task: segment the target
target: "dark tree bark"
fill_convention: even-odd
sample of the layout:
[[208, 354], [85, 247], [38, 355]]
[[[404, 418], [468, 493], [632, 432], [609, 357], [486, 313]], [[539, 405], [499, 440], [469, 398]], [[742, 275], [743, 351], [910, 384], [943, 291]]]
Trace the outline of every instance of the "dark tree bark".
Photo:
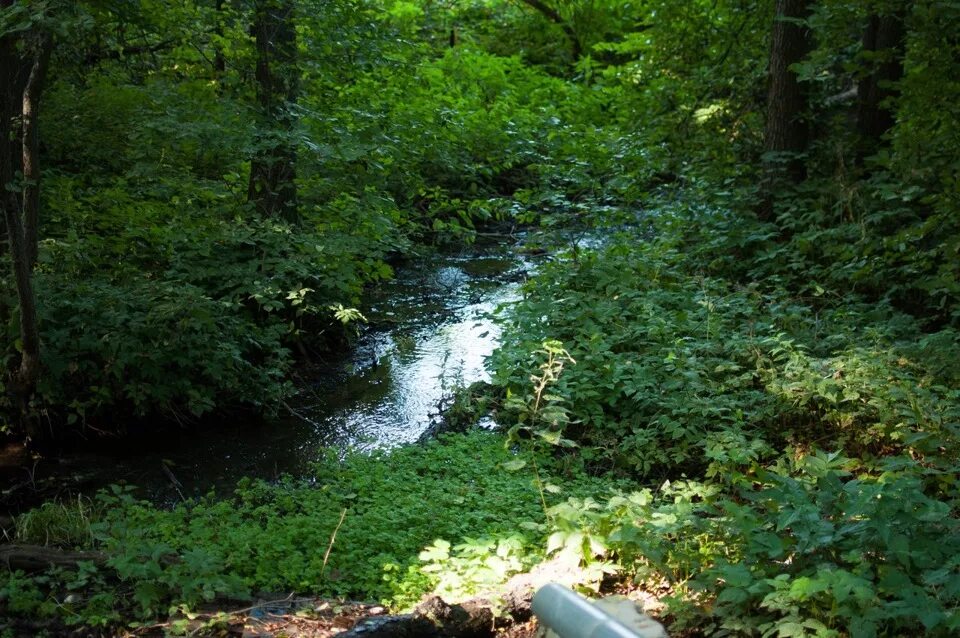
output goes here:
[[862, 45], [863, 49], [865, 73], [857, 87], [857, 131], [859, 135], [858, 162], [862, 162], [864, 157], [876, 151], [882, 137], [894, 125], [894, 114], [891, 102], [899, 93], [897, 82], [903, 77], [903, 61], [905, 30], [903, 14], [871, 15], [864, 33]]
[[[16, 370], [11, 371], [11, 389], [20, 404], [21, 417], [31, 437], [37, 434], [31, 426], [28, 405], [36, 386], [40, 371], [39, 333], [32, 277], [37, 254], [39, 206], [39, 144], [37, 134], [37, 119], [40, 99], [52, 49], [52, 40], [49, 34], [36, 28], [25, 33], [9, 34], [0, 39], [0, 79], [2, 83], [2, 119], [0, 126], [0, 183], [4, 191], [0, 200], [19, 307], [20, 360]], [[5, 0], [0, 6], [12, 6], [12, 0]]]
[[557, 10], [541, 0], [522, 0], [522, 2], [534, 9], [552, 22], [556, 24], [563, 30], [570, 42], [571, 50], [571, 55], [573, 62], [577, 62], [582, 55], [582, 51], [583, 45], [577, 32], [560, 14]]
[[[218, 79], [222, 79], [226, 71], [226, 59], [221, 44], [218, 42], [215, 47], [213, 66]], [[215, 35], [220, 39], [224, 36], [223, 14], [224, 6], [224, 0], [215, 0], [215, 17], [216, 23], [214, 31]]]
[[[0, 252], [5, 251], [8, 243], [8, 228], [6, 218], [6, 210], [21, 211], [20, 192], [12, 187], [16, 185], [17, 174], [22, 170], [21, 161], [21, 138], [19, 134], [20, 128], [23, 92], [26, 85], [30, 69], [23, 61], [17, 49], [19, 38], [11, 34], [0, 38], [0, 115], [0, 196], [4, 212], [0, 230]], [[0, 0], [0, 10], [12, 6], [14, 0]]]
[[761, 186], [761, 201], [757, 211], [758, 217], [764, 220], [772, 220], [775, 189], [786, 180], [792, 183], [800, 183], [806, 176], [805, 163], [800, 155], [806, 150], [808, 141], [808, 127], [802, 118], [807, 105], [806, 91], [795, 72], [789, 68], [803, 59], [809, 50], [809, 30], [803, 23], [812, 4], [810, 0], [776, 0], [775, 20], [773, 25], [770, 53], [766, 124], [764, 134], [764, 162]]
[[298, 96], [299, 76], [293, 0], [257, 0], [252, 31], [256, 42], [257, 59], [255, 76], [257, 97], [261, 120], [256, 142], [257, 148], [251, 162], [248, 199], [264, 216], [278, 216], [293, 222], [298, 220], [295, 179], [296, 151], [293, 135], [296, 124], [296, 117], [292, 110]]
[[22, 199], [24, 243], [27, 261], [32, 269], [36, 264], [38, 253], [39, 199], [40, 190], [39, 141], [38, 121], [40, 100], [52, 50], [52, 39], [48, 33], [37, 34], [35, 45], [34, 56], [22, 98], [22, 170], [24, 182]]

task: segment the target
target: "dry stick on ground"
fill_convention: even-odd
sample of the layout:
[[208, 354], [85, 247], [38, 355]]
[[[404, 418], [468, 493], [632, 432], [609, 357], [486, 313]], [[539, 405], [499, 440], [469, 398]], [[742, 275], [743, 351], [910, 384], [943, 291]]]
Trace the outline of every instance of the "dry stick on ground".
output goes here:
[[[264, 601], [248, 607], [228, 612], [223, 612], [229, 617], [233, 617], [248, 613], [260, 607], [267, 607], [289, 602], [294, 599], [294, 594], [292, 591], [286, 598], [269, 601]], [[188, 636], [197, 635], [206, 628], [201, 623], [201, 625], [189, 633]]]
[[[241, 614], [245, 614], [260, 607], [274, 605], [292, 601], [295, 594], [292, 593], [284, 598], [270, 601], [263, 601], [251, 606], [224, 613], [228, 616], [235, 616]], [[133, 633], [128, 633], [123, 636], [130, 636], [141, 635], [142, 631], [150, 632], [157, 629], [165, 629], [172, 626], [172, 622], [157, 623], [140, 627]], [[188, 634], [188, 636], [196, 635], [197, 631], [201, 631], [205, 628], [202, 626]]]
[[324, 575], [328, 560], [330, 554], [334, 545], [335, 540], [337, 533], [344, 521], [347, 511], [345, 507], [342, 512], [338, 523], [332, 532], [330, 540], [323, 559], [321, 571], [321, 577]]

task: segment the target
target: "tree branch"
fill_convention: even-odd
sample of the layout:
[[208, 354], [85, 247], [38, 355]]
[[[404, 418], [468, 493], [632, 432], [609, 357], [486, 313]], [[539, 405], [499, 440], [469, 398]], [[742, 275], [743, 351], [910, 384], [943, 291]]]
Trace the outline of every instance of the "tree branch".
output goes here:
[[536, 10], [542, 15], [559, 26], [567, 36], [571, 43], [571, 53], [575, 62], [582, 56], [582, 45], [575, 29], [562, 17], [558, 11], [540, 0], [519, 0], [523, 3]]
[[124, 47], [107, 51], [103, 50], [91, 51], [85, 57], [83, 62], [87, 65], [95, 65], [106, 60], [118, 60], [130, 56], [140, 55], [148, 53], [154, 53], [171, 48], [180, 41], [178, 38], [172, 38], [153, 44], [146, 44]]

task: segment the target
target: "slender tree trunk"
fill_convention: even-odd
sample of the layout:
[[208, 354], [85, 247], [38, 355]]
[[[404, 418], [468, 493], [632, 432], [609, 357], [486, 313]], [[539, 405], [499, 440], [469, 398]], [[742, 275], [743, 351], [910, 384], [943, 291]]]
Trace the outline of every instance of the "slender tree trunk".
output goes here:
[[[5, 214], [8, 210], [21, 211], [20, 191], [16, 182], [18, 172], [21, 171], [20, 128], [23, 92], [28, 78], [29, 67], [24, 64], [18, 49], [19, 38], [11, 34], [0, 38], [0, 198]], [[9, 240], [9, 228], [4, 214], [0, 224], [0, 255], [6, 251]], [[12, 0], [0, 0], [0, 10], [12, 6]]]
[[258, 104], [261, 112], [261, 122], [256, 141], [257, 149], [251, 162], [248, 198], [262, 215], [279, 216], [293, 222], [298, 220], [295, 179], [296, 151], [293, 135], [296, 124], [296, 117], [292, 110], [298, 96], [299, 76], [293, 0], [257, 0], [253, 29], [257, 53], [256, 75]]
[[808, 125], [802, 120], [807, 104], [806, 91], [790, 66], [803, 60], [809, 49], [809, 30], [800, 22], [807, 17], [811, 0], [776, 0], [776, 9], [771, 42], [766, 124], [764, 134], [765, 155], [761, 185], [761, 201], [757, 210], [758, 218], [765, 220], [772, 220], [775, 191], [785, 180], [789, 183], [800, 183], [806, 176], [805, 163], [801, 155], [806, 150], [808, 141]]
[[859, 135], [858, 162], [862, 163], [864, 158], [878, 149], [882, 136], [894, 125], [894, 113], [891, 100], [899, 94], [897, 83], [903, 76], [903, 58], [905, 31], [903, 14], [883, 15], [871, 15], [863, 37], [862, 49], [864, 56], [865, 74], [857, 87], [857, 131]]
[[[226, 61], [221, 42], [216, 42], [213, 64], [214, 70], [218, 81], [222, 81], [226, 71]], [[224, 34], [223, 14], [224, 6], [224, 0], [215, 0], [214, 8], [215, 10], [215, 26], [214, 33], [217, 38], [223, 38]]]
[[22, 99], [22, 171], [24, 180], [22, 202], [23, 210], [24, 240], [26, 256], [31, 269], [35, 266], [38, 254], [39, 198], [40, 190], [39, 141], [38, 121], [39, 104], [52, 50], [52, 41], [49, 34], [44, 33], [37, 36], [36, 50]]
[[[52, 48], [51, 35], [33, 30], [25, 35], [9, 35], [0, 39], [0, 78], [3, 82], [0, 130], [0, 183], [4, 190], [0, 200], [7, 237], [7, 241], [19, 308], [20, 361], [16, 369], [11, 371], [11, 388], [20, 405], [21, 417], [30, 434], [35, 436], [28, 410], [29, 400], [35, 390], [40, 371], [40, 342], [32, 275], [37, 255], [39, 204], [39, 166], [37, 128], [38, 108]], [[22, 176], [22, 181], [17, 183], [18, 171]], [[10, 1], [1, 6], [10, 6]]]

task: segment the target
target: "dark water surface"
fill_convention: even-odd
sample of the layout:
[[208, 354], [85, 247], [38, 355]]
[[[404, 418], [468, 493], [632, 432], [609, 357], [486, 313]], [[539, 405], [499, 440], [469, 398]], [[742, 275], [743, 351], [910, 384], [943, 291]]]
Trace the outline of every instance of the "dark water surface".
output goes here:
[[490, 314], [500, 305], [515, 300], [529, 264], [502, 243], [421, 257], [397, 268], [395, 279], [370, 290], [361, 310], [368, 319], [352, 352], [342, 358], [317, 362], [297, 375], [298, 394], [287, 401], [290, 415], [267, 423], [221, 423], [192, 427], [146, 445], [132, 445], [102, 453], [76, 453], [55, 461], [41, 460], [33, 476], [24, 468], [22, 480], [31, 479], [36, 484], [28, 487], [50, 495], [58, 489], [89, 494], [110, 483], [123, 481], [142, 487], [141, 495], [157, 502], [170, 502], [211, 491], [225, 492], [244, 476], [272, 479], [280, 475], [309, 476], [311, 464], [330, 448], [337, 450], [384, 448], [415, 441], [438, 419], [438, 407], [454, 386], [488, 379], [484, 361], [497, 345], [500, 332]]

